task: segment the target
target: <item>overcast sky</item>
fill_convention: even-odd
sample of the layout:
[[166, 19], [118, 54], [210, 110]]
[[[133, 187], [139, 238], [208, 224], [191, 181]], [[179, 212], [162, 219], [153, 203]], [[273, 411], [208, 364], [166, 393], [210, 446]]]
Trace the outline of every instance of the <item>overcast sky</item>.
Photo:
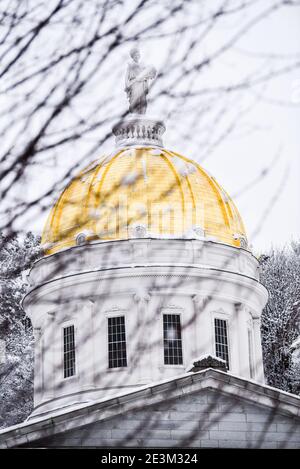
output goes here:
[[[203, 162], [203, 166], [208, 169], [234, 198], [245, 223], [248, 235], [256, 251], [266, 250], [272, 245], [282, 246], [291, 240], [299, 238], [300, 233], [300, 71], [276, 79], [268, 86], [261, 97], [257, 96], [258, 102], [240, 123], [236, 133], [221, 145]], [[249, 51], [249, 61], [253, 60], [253, 56], [258, 53], [264, 54], [300, 54], [300, 15], [296, 16], [291, 12], [287, 12], [285, 16], [281, 12], [256, 27], [241, 43], [240, 50], [244, 53]], [[235, 58], [223, 63], [224, 68], [220, 76], [231, 76], [233, 83], [239, 66], [243, 66], [245, 58], [238, 60], [238, 49]], [[188, 157], [190, 148], [193, 157], [201, 162], [201, 148], [195, 150], [190, 142], [178, 141], [177, 149]], [[251, 182], [257, 180], [266, 168], [268, 172], [259, 182], [251, 186]], [[168, 134], [165, 139], [167, 144]], [[171, 122], [169, 133], [172, 127]]]
[[[207, 167], [233, 196], [266, 168], [272, 169], [259, 183], [235, 199], [245, 222], [247, 230], [255, 248], [259, 250], [267, 249], [272, 245], [282, 245], [294, 238], [299, 238], [300, 229], [300, 76], [299, 71], [276, 80], [269, 86], [260, 102], [246, 118], [247, 123], [258, 131], [228, 140], [207, 162]], [[249, 34], [242, 47], [250, 52], [299, 53], [300, 45], [300, 16], [293, 16], [291, 12], [284, 17], [281, 13], [272, 17]], [[279, 159], [275, 158], [278, 153]]]

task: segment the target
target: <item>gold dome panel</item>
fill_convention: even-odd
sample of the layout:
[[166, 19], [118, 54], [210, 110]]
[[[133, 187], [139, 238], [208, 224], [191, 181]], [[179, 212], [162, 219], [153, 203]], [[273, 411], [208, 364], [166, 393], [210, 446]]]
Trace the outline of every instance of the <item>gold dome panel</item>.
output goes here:
[[42, 237], [42, 241], [47, 255], [86, 241], [126, 239], [134, 237], [195, 238], [202, 236], [237, 247], [246, 242], [245, 228], [235, 205], [224, 189], [195, 162], [176, 153], [164, 149], [147, 147], [139, 148], [132, 147], [118, 150], [113, 154], [91, 164], [69, 183], [50, 212]]

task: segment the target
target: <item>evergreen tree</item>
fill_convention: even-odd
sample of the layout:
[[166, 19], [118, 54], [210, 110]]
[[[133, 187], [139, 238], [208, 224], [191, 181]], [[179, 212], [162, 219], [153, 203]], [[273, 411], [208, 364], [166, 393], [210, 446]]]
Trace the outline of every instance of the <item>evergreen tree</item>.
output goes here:
[[286, 391], [299, 393], [300, 387], [299, 365], [293, 361], [291, 346], [293, 342], [300, 334], [300, 242], [294, 242], [287, 248], [277, 250], [273, 250], [266, 256], [260, 257], [261, 271], [261, 281], [265, 285], [269, 292], [269, 300], [262, 314], [262, 341], [265, 373], [268, 384]]
[[26, 291], [26, 286], [24, 275], [31, 265], [33, 261], [39, 257], [40, 253], [39, 239], [31, 233], [27, 233], [24, 239], [16, 236], [10, 237], [0, 236], [0, 337], [1, 345], [0, 368], [0, 387], [1, 391], [0, 410], [0, 428], [15, 424], [24, 420], [31, 411], [33, 403], [33, 341], [32, 326], [21, 305], [21, 301]]

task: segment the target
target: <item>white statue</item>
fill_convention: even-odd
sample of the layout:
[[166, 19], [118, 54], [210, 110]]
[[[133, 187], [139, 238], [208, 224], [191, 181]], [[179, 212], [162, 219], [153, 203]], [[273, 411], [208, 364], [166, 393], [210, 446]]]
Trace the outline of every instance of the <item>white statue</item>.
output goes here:
[[146, 114], [147, 104], [147, 99], [146, 99], [149, 89], [150, 82], [154, 80], [156, 76], [156, 69], [152, 66], [145, 66], [140, 63], [140, 53], [138, 48], [134, 47], [130, 52], [130, 54], [132, 61], [128, 66], [126, 75], [125, 88], [129, 101], [130, 105], [129, 110], [130, 113], [142, 114]]

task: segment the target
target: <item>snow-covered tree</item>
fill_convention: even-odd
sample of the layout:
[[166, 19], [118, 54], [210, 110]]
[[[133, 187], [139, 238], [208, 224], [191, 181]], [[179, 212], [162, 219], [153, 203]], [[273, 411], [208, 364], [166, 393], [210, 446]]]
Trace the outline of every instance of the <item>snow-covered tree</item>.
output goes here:
[[291, 243], [291, 246], [281, 249], [273, 250], [267, 255], [262, 256], [260, 260], [261, 268], [261, 281], [265, 285], [269, 292], [269, 300], [262, 314], [262, 339], [265, 373], [268, 384], [289, 392], [300, 393], [300, 386], [299, 365], [292, 360], [292, 351], [291, 346], [294, 341], [300, 334], [300, 241]]
[[40, 253], [39, 239], [29, 233], [22, 238], [16, 236], [7, 238], [3, 236], [0, 237], [0, 363], [0, 387], [1, 391], [0, 410], [0, 428], [17, 423], [25, 419], [32, 409], [33, 397], [33, 340], [32, 327], [21, 306], [21, 301], [26, 289], [24, 274], [35, 259], [39, 257]]

